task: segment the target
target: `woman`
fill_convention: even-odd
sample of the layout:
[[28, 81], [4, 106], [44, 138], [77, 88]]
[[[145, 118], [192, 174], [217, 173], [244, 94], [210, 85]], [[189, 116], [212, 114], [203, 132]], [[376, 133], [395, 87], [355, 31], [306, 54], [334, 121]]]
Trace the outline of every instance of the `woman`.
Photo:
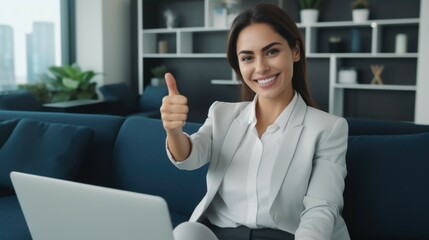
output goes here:
[[187, 118], [188, 109], [186, 97], [179, 94], [174, 78], [170, 73], [165, 75], [170, 94], [164, 98], [161, 108], [162, 121], [167, 134], [167, 152], [172, 162], [180, 169], [193, 170], [210, 163], [207, 175], [207, 193], [195, 210], [189, 221], [176, 227], [174, 234], [176, 239], [327, 239], [349, 239], [347, 228], [341, 214], [343, 203], [342, 195], [346, 173], [345, 159], [348, 127], [345, 120], [313, 108], [313, 103], [306, 82], [306, 63], [302, 37], [294, 22], [283, 10], [273, 5], [261, 4], [241, 13], [232, 24], [227, 49], [228, 61], [243, 84], [242, 91], [243, 102], [237, 103], [215, 102], [210, 108], [207, 119], [198, 132], [190, 136], [183, 133], [182, 128]]

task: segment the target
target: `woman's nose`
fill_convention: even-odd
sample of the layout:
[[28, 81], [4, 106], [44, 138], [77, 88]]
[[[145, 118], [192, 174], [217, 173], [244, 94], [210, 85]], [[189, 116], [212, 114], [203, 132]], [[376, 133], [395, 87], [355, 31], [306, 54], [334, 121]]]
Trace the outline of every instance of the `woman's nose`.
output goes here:
[[267, 61], [265, 59], [261, 58], [262, 59], [257, 60], [256, 71], [256, 73], [260, 74], [264, 74], [268, 72], [270, 69], [269, 65]]

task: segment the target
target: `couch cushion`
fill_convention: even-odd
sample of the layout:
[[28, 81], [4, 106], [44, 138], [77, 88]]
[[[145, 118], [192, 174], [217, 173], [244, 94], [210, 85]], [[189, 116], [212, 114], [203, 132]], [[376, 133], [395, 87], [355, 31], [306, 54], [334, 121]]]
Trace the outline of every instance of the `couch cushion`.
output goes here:
[[[168, 159], [165, 149], [165, 140], [166, 136], [162, 124], [161, 120], [141, 117], [130, 117], [124, 123], [118, 135], [114, 153], [114, 175], [115, 187], [126, 190], [151, 194], [161, 196], [167, 201], [171, 214], [173, 226], [189, 218], [194, 209], [206, 192], [206, 185], [205, 176], [207, 171], [206, 167], [193, 171], [183, 171], [176, 168]], [[192, 133], [198, 130], [201, 124], [191, 123], [187, 123], [184, 129], [187, 133]]]
[[0, 122], [0, 150], [1, 148], [7, 140], [11, 134], [19, 120], [15, 119], [11, 119], [13, 120], [8, 120]]
[[93, 136], [93, 131], [87, 127], [76, 126], [61, 124], [41, 122], [27, 119], [22, 119], [17, 125], [8, 140], [0, 150], [0, 186], [12, 188], [12, 186], [9, 175], [11, 171], [18, 171], [57, 178], [66, 179], [70, 179], [77, 171], [91, 141]]
[[110, 186], [111, 180], [111, 171], [114, 145], [120, 128], [125, 118], [118, 116], [94, 114], [63, 113], [55, 112], [36, 112], [14, 111], [0, 111], [0, 120], [15, 119], [21, 119], [26, 118], [45, 122], [58, 123], [70, 125], [86, 126], [90, 128], [94, 131], [94, 137], [89, 147], [89, 151], [80, 169], [76, 180], [82, 182], [98, 185], [106, 186]]
[[427, 216], [429, 216], [429, 209], [427, 205], [429, 201], [429, 132], [420, 134], [398, 135], [350, 136], [346, 159], [348, 172], [344, 194], [345, 204], [343, 214], [353, 239], [429, 239], [429, 228], [427, 228]]

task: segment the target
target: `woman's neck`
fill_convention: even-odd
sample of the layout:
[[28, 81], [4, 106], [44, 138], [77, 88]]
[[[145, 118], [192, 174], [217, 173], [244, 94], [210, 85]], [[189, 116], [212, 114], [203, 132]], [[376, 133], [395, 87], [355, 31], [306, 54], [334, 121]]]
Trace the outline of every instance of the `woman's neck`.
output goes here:
[[275, 122], [279, 116], [289, 104], [292, 101], [294, 94], [293, 94], [288, 97], [281, 99], [273, 99], [259, 98], [259, 95], [256, 103], [256, 107], [255, 111], [257, 120], [256, 127], [257, 128], [259, 137], [261, 137], [266, 130], [266, 128]]

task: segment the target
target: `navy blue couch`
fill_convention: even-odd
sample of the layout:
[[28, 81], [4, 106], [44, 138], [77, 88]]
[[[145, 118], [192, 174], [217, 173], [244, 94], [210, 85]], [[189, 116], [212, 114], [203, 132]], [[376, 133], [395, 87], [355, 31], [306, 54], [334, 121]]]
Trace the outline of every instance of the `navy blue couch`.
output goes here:
[[[429, 239], [429, 230], [426, 226], [429, 209], [426, 205], [429, 201], [429, 176], [426, 172], [429, 168], [429, 126], [420, 126], [409, 123], [352, 119], [348, 119], [350, 127], [349, 148], [347, 155], [348, 175], [346, 179], [346, 188], [344, 194], [345, 206], [343, 214], [353, 239]], [[126, 117], [102, 115], [11, 111], [0, 111], [0, 156], [10, 138], [6, 131], [1, 131], [2, 123], [16, 119], [20, 124], [23, 120], [32, 119], [38, 122], [76, 126], [92, 129], [92, 135], [89, 139], [89, 145], [78, 171], [67, 177], [70, 180], [132, 191], [159, 195], [167, 200], [174, 226], [188, 219], [194, 208], [206, 191], [205, 181], [206, 167], [196, 171], [181, 171], [172, 166], [165, 153], [165, 134], [159, 119], [140, 117]], [[31, 239], [26, 223], [13, 190], [0, 186], [0, 240]], [[184, 130], [190, 133], [196, 131], [201, 124], [187, 123]], [[17, 131], [17, 124], [13, 132]]]
[[139, 95], [134, 94], [132, 90], [129, 85], [123, 82], [118, 83], [102, 85], [99, 89], [100, 93], [102, 94], [103, 98], [109, 101], [118, 103], [111, 112], [117, 115], [126, 116], [139, 116], [155, 118], [160, 118], [160, 114], [159, 109], [161, 106], [162, 100], [164, 96], [168, 95], [168, 91], [166, 86], [146, 86], [143, 94]]

